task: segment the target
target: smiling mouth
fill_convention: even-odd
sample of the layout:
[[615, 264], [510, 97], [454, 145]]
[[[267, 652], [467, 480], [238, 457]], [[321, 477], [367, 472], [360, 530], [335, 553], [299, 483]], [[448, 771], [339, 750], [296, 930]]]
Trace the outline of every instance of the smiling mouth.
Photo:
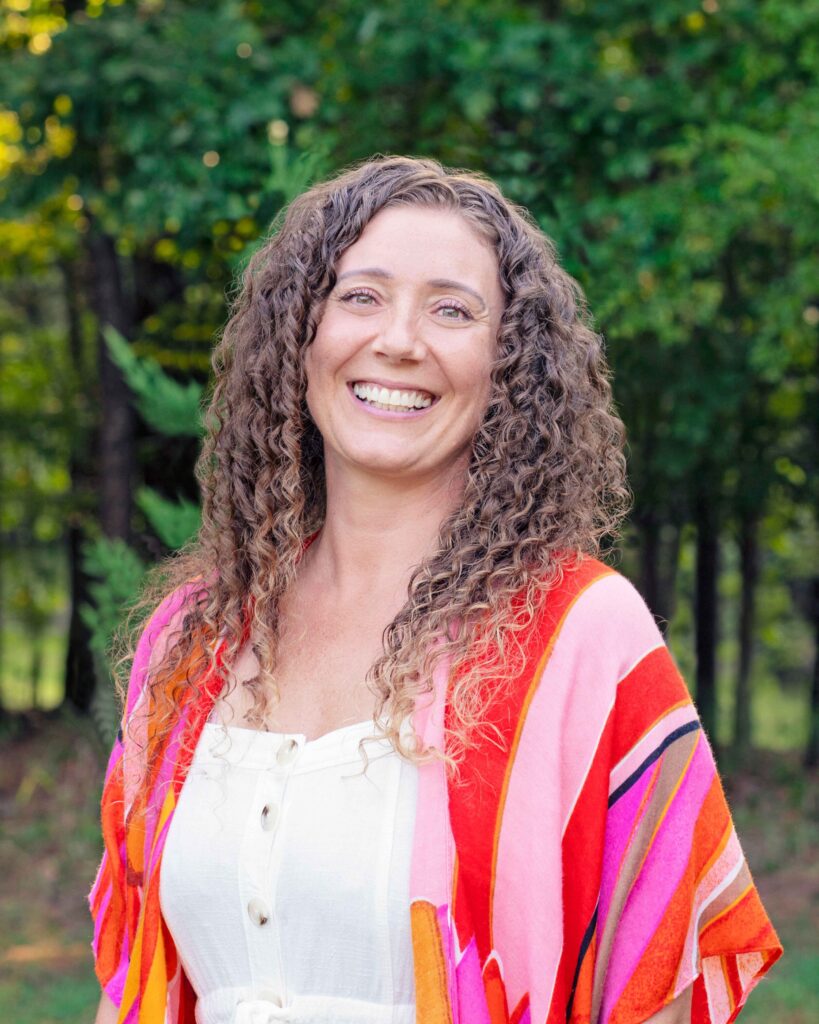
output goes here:
[[407, 411], [423, 409], [428, 407], [436, 400], [436, 396], [429, 392], [415, 389], [400, 390], [396, 389], [390, 389], [363, 381], [352, 382], [352, 390], [357, 399], [375, 408], [391, 411]]

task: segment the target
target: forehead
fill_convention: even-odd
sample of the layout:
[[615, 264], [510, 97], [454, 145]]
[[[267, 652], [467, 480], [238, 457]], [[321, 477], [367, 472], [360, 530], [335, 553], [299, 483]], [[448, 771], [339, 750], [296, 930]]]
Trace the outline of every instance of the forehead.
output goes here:
[[481, 285], [485, 290], [498, 283], [499, 268], [494, 249], [459, 212], [442, 208], [407, 205], [390, 207], [380, 211], [366, 226], [359, 239], [342, 254], [337, 265], [337, 273], [371, 267], [380, 267], [395, 275], [420, 276], [427, 278], [461, 276], [465, 283]]

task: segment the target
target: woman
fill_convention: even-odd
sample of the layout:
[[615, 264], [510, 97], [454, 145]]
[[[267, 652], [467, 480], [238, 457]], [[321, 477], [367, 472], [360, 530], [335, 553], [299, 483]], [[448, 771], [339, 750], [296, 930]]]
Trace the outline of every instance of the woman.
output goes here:
[[121, 734], [111, 755], [102, 802], [105, 853], [91, 896], [96, 968], [103, 990], [97, 1021], [263, 1024], [270, 1021], [383, 1022], [728, 1022], [781, 950], [749, 876], [695, 711], [647, 607], [626, 580], [594, 558], [600, 538], [613, 531], [625, 508], [621, 423], [613, 413], [600, 339], [586, 323], [581, 294], [530, 217], [482, 176], [448, 171], [434, 161], [388, 156], [367, 162], [297, 197], [272, 238], [256, 254], [214, 360], [216, 379], [199, 473], [205, 502], [198, 544], [168, 565], [146, 603], [163, 597], [135, 650]]

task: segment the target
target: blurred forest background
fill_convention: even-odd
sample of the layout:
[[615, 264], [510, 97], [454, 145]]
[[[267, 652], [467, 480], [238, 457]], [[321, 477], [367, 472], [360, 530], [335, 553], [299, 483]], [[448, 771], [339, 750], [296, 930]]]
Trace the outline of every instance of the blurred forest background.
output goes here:
[[482, 169], [531, 210], [585, 290], [613, 368], [616, 400], [627, 427], [634, 510], [616, 557], [658, 616], [716, 746], [737, 822], [764, 898], [786, 944], [786, 957], [752, 997], [743, 1020], [800, 1023], [819, 1019], [819, 970], [816, 764], [819, 759], [819, 395], [819, 3], [815, 0], [340, 0], [318, 3], [163, 0], [0, 0], [0, 781], [0, 872], [4, 894], [0, 935], [0, 1019], [18, 1022], [91, 1021], [98, 994], [89, 956], [90, 922], [84, 902], [100, 853], [97, 814], [102, 768], [118, 712], [105, 656], [106, 641], [148, 566], [196, 532], [198, 497], [192, 471], [201, 432], [199, 406], [233, 280], [279, 209], [311, 182], [375, 152], [434, 156], [448, 165]]

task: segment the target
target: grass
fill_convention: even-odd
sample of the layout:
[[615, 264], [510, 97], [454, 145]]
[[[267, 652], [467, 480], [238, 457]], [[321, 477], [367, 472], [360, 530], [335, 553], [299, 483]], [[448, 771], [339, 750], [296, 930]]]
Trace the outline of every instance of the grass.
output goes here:
[[781, 961], [771, 969], [768, 977], [764, 978], [754, 991], [740, 1017], [742, 1024], [814, 1024], [819, 1017], [819, 981], [819, 952], [795, 948], [787, 942], [787, 952]]
[[[0, 811], [4, 827], [0, 839], [0, 872], [7, 892], [16, 894], [14, 899], [4, 899], [0, 913], [0, 1020], [23, 1024], [90, 1024], [99, 998], [90, 952], [91, 924], [85, 899], [99, 860], [98, 801], [105, 754], [87, 720], [66, 714], [40, 714], [19, 720], [25, 725], [0, 738]], [[771, 754], [756, 755], [751, 769], [735, 770], [726, 780], [729, 801], [762, 898], [785, 944], [786, 954], [752, 994], [740, 1018], [743, 1024], [810, 1024], [819, 1018], [819, 937], [814, 926], [819, 906], [819, 867], [813, 855], [819, 836], [815, 779], [806, 779], [795, 758]]]

